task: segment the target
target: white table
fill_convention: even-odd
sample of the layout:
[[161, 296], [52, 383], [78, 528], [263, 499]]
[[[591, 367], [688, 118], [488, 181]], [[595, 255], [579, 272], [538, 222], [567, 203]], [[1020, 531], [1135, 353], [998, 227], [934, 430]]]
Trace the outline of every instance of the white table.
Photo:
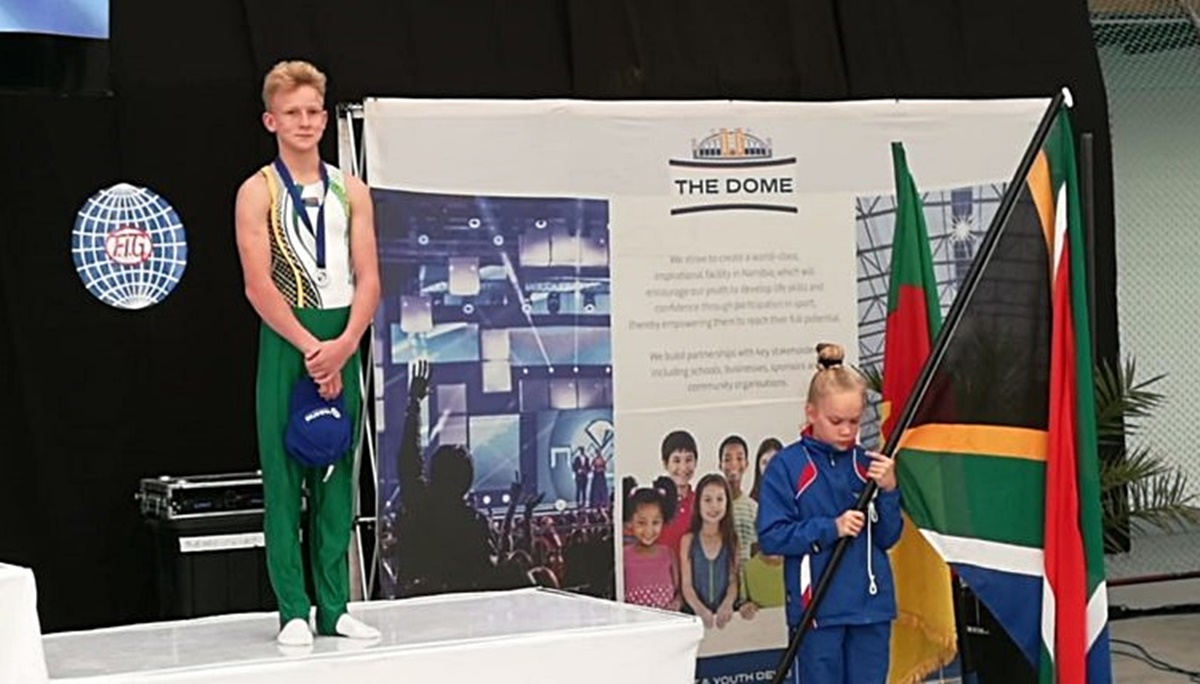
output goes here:
[[51, 635], [43, 639], [51, 681], [78, 684], [152, 683], [157, 684], [310, 684], [387, 682], [451, 682], [501, 684], [619, 684], [637, 682], [660, 684], [693, 684], [697, 651], [704, 629], [697, 618], [557, 592], [531, 589], [507, 592], [449, 595], [407, 600], [353, 604], [350, 612], [382, 631], [382, 639], [372, 643], [320, 636], [310, 649], [283, 649], [273, 641], [279, 625], [274, 613], [258, 613]]
[[0, 682], [16, 684], [47, 682], [47, 673], [42, 646], [42, 638], [37, 611], [36, 585], [33, 573], [27, 568], [0, 563]]

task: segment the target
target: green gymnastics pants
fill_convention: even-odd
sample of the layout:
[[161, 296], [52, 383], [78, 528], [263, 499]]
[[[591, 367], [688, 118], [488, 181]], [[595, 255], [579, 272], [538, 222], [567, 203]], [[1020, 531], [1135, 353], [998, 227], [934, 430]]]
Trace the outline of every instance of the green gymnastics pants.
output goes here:
[[[349, 596], [348, 553], [353, 521], [354, 480], [352, 456], [337, 462], [331, 476], [325, 481], [326, 468], [306, 468], [287, 454], [284, 441], [294, 383], [307, 374], [301, 353], [264, 323], [261, 327], [257, 387], [258, 439], [264, 490], [264, 530], [268, 572], [278, 604], [281, 626], [294, 618], [309, 619], [310, 603], [306, 588], [304, 560], [301, 553], [300, 524], [303, 485], [307, 484], [309, 558], [317, 609], [317, 633], [333, 635], [338, 618], [345, 613]], [[330, 340], [341, 334], [349, 319], [349, 308], [331, 309], [292, 309], [300, 322], [320, 340]], [[342, 375], [346, 405], [354, 425], [358, 427], [362, 401], [359, 376], [360, 363], [357, 351], [345, 364]]]

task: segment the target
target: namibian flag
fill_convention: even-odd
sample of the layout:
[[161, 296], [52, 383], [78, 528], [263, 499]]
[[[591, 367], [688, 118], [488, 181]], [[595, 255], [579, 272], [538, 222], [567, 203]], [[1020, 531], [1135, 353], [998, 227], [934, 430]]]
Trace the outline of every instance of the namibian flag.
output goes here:
[[[899, 409], [904, 407], [920, 375], [942, 323], [942, 317], [922, 199], [909, 169], [903, 143], [893, 142], [892, 151], [896, 193], [896, 217], [891, 251], [888, 311], [884, 348], [883, 383], [883, 437], [891, 438]], [[900, 540], [889, 553], [895, 579], [898, 617], [892, 630], [889, 681], [893, 684], [914, 684], [954, 659], [956, 651], [955, 616], [948, 565], [907, 519]]]
[[970, 586], [1041, 673], [1041, 681], [1063, 684], [1112, 682], [1108, 641], [1091, 348], [1082, 226], [1073, 136], [1068, 114], [1056, 97], [982, 244], [939, 337], [915, 394], [912, 419], [904, 424], [896, 462], [907, 513], [930, 542]]

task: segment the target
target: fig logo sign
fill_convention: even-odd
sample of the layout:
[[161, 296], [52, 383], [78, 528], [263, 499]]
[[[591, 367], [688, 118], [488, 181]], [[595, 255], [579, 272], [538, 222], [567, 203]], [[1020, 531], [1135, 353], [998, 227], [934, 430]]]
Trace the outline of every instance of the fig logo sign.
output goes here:
[[165, 299], [179, 283], [186, 267], [187, 248], [185, 231], [177, 213], [163, 198], [146, 188], [121, 183], [98, 192], [87, 200], [77, 214], [72, 237], [72, 255], [77, 272], [88, 292], [104, 303], [117, 308], [134, 310], [148, 307]]
[[130, 224], [112, 232], [106, 237], [105, 246], [109, 259], [124, 266], [133, 266], [141, 264], [150, 259], [153, 253], [153, 244], [148, 232]]

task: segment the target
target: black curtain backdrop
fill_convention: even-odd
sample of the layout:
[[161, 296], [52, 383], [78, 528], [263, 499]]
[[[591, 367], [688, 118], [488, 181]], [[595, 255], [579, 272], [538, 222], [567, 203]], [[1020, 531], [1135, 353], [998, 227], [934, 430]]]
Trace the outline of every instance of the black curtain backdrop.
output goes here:
[[[1076, 128], [1096, 135], [1097, 321], [1101, 357], [1117, 356], [1111, 158], [1104, 91], [1084, 1], [816, 0], [705, 1], [530, 0], [514, 3], [480, 0], [207, 0], [203, 2], [113, 0], [108, 94], [10, 92], [0, 95], [0, 389], [0, 560], [31, 566], [37, 575], [42, 626], [47, 632], [152, 620], [155, 607], [152, 550], [133, 497], [142, 476], [231, 472], [256, 469], [253, 389], [258, 320], [244, 298], [231, 223], [237, 185], [273, 155], [273, 141], [259, 125], [261, 76], [279, 58], [307, 58], [330, 74], [329, 105], [374, 96], [441, 97], [557, 97], [643, 99], [728, 98], [783, 100], [1045, 97], [1067, 84], [1075, 96]], [[140, 312], [115, 311], [90, 297], [75, 274], [69, 249], [75, 213], [90, 194], [119, 180], [149, 186], [175, 205], [189, 233], [189, 266], [180, 286], [165, 303]], [[323, 149], [336, 160], [334, 134], [329, 133]]]

